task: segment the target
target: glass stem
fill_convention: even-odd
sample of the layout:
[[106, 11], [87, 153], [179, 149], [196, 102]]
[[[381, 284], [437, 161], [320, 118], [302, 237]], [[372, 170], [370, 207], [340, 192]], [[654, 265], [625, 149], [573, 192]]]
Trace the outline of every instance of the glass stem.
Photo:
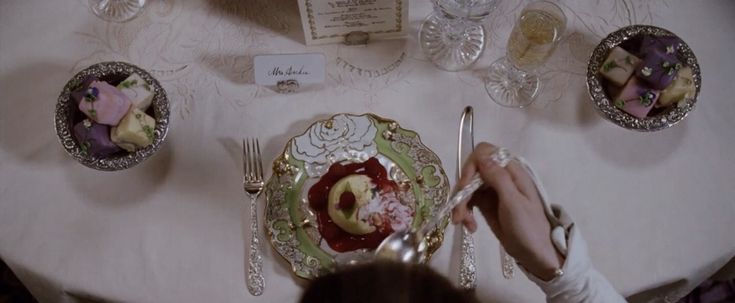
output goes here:
[[524, 87], [526, 83], [526, 80], [529, 74], [529, 72], [519, 68], [512, 62], [506, 57], [508, 69], [508, 79], [511, 81], [513, 86]]
[[449, 45], [454, 45], [461, 42], [465, 40], [465, 33], [468, 26], [465, 22], [460, 21], [452, 19], [445, 18], [441, 17], [441, 27], [444, 41]]

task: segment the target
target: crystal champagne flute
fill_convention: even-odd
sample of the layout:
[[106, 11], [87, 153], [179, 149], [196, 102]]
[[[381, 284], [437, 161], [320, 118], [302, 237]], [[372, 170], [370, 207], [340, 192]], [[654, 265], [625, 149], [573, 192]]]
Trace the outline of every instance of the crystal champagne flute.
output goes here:
[[516, 22], [509, 38], [505, 57], [501, 58], [493, 63], [489, 68], [485, 84], [488, 95], [498, 104], [509, 107], [523, 107], [532, 103], [538, 94], [540, 85], [540, 81], [536, 69], [544, 64], [554, 51], [566, 27], [566, 17], [560, 7], [550, 1], [536, 1], [524, 7], [519, 18]]
[[115, 22], [125, 22], [131, 20], [140, 14], [147, 0], [89, 0], [91, 11], [103, 20]]

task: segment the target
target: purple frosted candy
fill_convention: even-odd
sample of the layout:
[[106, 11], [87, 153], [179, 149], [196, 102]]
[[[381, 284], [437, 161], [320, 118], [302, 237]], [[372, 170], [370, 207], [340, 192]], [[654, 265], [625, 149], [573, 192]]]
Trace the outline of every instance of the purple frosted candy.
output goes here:
[[92, 120], [98, 123], [114, 126], [118, 124], [122, 118], [129, 110], [132, 104], [128, 97], [115, 87], [103, 81], [95, 81], [90, 84], [84, 97], [77, 107]]
[[672, 36], [645, 36], [642, 41], [640, 48], [640, 53], [644, 55], [654, 50], [660, 51], [664, 54], [671, 59], [676, 59], [676, 55], [682, 43], [682, 40], [676, 37]]
[[71, 98], [76, 102], [74, 103], [79, 104], [87, 93], [87, 90], [90, 84], [95, 81], [99, 81], [97, 77], [92, 76], [88, 76], [90, 77], [87, 77], [80, 83], [79, 88], [71, 93]]
[[660, 50], [656, 49], [650, 49], [646, 55], [643, 61], [636, 70], [636, 76], [640, 79], [649, 84], [651, 88], [659, 90], [666, 88], [675, 78], [679, 69], [682, 67], [681, 63], [675, 56], [671, 56]]
[[95, 157], [106, 157], [123, 150], [110, 140], [110, 129], [108, 125], [99, 124], [89, 120], [85, 120], [76, 124], [73, 129], [75, 137], [83, 151]]
[[622, 89], [619, 95], [613, 100], [615, 107], [616, 107], [638, 118], [645, 118], [656, 102], [660, 94], [660, 91], [651, 89], [647, 87], [642, 83], [636, 77], [632, 77]]

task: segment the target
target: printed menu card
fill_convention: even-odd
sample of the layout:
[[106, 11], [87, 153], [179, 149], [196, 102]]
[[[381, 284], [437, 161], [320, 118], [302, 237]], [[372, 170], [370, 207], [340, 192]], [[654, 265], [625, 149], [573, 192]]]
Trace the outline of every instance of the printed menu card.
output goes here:
[[363, 32], [368, 34], [370, 40], [393, 38], [405, 35], [407, 29], [408, 7], [408, 0], [298, 0], [301, 17], [305, 35], [306, 44], [311, 45], [343, 42], [346, 35], [352, 32]]

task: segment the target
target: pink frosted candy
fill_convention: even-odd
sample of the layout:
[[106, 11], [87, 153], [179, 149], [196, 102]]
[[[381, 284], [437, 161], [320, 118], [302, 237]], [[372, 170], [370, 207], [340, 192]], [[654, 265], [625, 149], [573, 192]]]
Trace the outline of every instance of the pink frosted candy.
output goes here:
[[78, 108], [88, 117], [97, 123], [114, 126], [118, 124], [123, 117], [129, 110], [132, 104], [128, 97], [115, 87], [103, 81], [95, 81], [90, 84], [85, 96], [79, 104]]
[[618, 95], [613, 101], [615, 106], [616, 107], [638, 118], [645, 118], [656, 102], [660, 95], [660, 91], [652, 89], [641, 83], [637, 77], [632, 77], [626, 84]]

